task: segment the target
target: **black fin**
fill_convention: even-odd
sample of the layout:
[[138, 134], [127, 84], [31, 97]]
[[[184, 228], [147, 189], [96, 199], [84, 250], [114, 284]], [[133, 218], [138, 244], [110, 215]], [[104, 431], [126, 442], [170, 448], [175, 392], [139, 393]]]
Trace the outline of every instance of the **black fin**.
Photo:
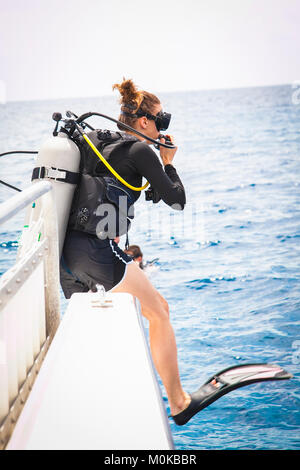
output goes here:
[[286, 380], [294, 377], [278, 365], [261, 363], [254, 364], [246, 364], [227, 368], [214, 375], [203, 385], [195, 392], [191, 394], [191, 402], [189, 406], [179, 414], [172, 416], [176, 424], [181, 425], [185, 424], [197, 413], [224, 395], [240, 387], [263, 381], [278, 380]]

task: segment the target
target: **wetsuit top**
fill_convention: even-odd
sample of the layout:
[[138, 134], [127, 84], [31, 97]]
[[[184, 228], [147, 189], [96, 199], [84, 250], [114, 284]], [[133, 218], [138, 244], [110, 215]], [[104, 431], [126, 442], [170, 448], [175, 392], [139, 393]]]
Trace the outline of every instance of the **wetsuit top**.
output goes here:
[[[132, 262], [132, 258], [121, 250], [115, 241], [107, 238], [103, 240], [94, 235], [75, 230], [68, 230], [65, 241], [61, 267], [61, 285], [67, 299], [75, 292], [85, 292], [90, 289], [94, 290], [97, 283], [104, 286], [106, 291], [110, 290], [121, 282], [126, 272], [126, 265]], [[90, 137], [110, 164], [127, 182], [136, 187], [142, 187], [142, 176], [146, 178], [165, 203], [175, 209], [183, 209], [186, 201], [184, 187], [174, 167], [169, 164], [163, 168], [156, 153], [144, 142], [135, 140], [126, 144], [117, 145], [109, 144], [103, 147], [98, 139], [98, 146], [94, 133], [90, 133]], [[110, 172], [93, 152], [83, 155], [82, 169], [85, 174], [96, 176], [111, 176]], [[129, 191], [135, 202], [140, 196], [140, 191]]]
[[[142, 187], [142, 177], [145, 177], [152, 187], [156, 190], [163, 201], [168, 205], [176, 209], [183, 210], [186, 202], [184, 187], [173, 165], [169, 164], [163, 168], [156, 153], [145, 142], [139, 141], [126, 146], [122, 146], [116, 147], [111, 153], [108, 145], [102, 153], [105, 158], [107, 151], [109, 154], [109, 164], [130, 184], [136, 187]], [[111, 175], [111, 174], [100, 160], [95, 171], [98, 176]], [[131, 191], [135, 201], [140, 197], [140, 192], [136, 191]]]

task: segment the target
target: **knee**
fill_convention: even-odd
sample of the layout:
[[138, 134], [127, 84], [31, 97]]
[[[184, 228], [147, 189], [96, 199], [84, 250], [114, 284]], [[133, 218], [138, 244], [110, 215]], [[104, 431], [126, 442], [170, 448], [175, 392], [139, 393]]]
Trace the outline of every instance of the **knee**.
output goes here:
[[157, 303], [159, 307], [157, 310], [158, 315], [163, 319], [169, 319], [169, 307], [168, 303], [164, 297], [158, 292], [157, 293]]
[[163, 308], [165, 311], [165, 313], [169, 319], [170, 313], [169, 309], [169, 305], [165, 298], [163, 297], [161, 297], [161, 300]]
[[169, 306], [167, 301], [159, 294], [157, 294], [157, 296], [153, 301], [151, 305], [146, 307], [145, 305], [142, 305], [142, 312], [145, 317], [149, 319], [147, 320], [160, 321], [169, 320]]

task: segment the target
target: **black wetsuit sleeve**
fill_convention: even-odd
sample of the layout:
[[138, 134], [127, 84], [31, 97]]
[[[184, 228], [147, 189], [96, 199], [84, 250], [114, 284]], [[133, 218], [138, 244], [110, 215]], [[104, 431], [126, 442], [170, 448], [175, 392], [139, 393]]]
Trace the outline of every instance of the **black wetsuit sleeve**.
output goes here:
[[184, 187], [173, 165], [169, 164], [163, 168], [156, 154], [147, 144], [140, 142], [133, 145], [131, 149], [132, 156], [136, 169], [140, 175], [144, 176], [150, 184], [158, 193], [162, 200], [168, 205], [177, 210], [183, 210], [186, 202], [185, 192]]

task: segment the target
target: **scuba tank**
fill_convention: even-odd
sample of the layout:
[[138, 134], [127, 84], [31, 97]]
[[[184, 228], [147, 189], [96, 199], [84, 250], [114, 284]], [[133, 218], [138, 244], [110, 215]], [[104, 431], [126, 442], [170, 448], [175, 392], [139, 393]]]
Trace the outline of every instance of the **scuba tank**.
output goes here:
[[[53, 194], [57, 217], [59, 249], [59, 256], [61, 256], [63, 246], [72, 202], [75, 189], [79, 180], [80, 151], [76, 144], [71, 140], [66, 132], [62, 129], [57, 133], [58, 119], [62, 116], [54, 112], [53, 119], [57, 121], [57, 124], [52, 136], [45, 141], [38, 152], [32, 176], [32, 183], [45, 179], [50, 182], [53, 188]], [[37, 225], [41, 215], [47, 218], [46, 208], [43, 204], [42, 197], [27, 209], [24, 228], [19, 244], [19, 254], [24, 251], [30, 248], [35, 237], [39, 240], [43, 238], [42, 228]], [[42, 210], [45, 213], [41, 214]]]
[[59, 247], [60, 256], [62, 251], [70, 211], [74, 193], [79, 177], [80, 152], [76, 144], [70, 139], [66, 133], [59, 132], [57, 136], [51, 137], [44, 142], [37, 156], [36, 166], [33, 172], [33, 182], [38, 181], [41, 177], [51, 182], [53, 189], [54, 197], [56, 208], [58, 229]]

